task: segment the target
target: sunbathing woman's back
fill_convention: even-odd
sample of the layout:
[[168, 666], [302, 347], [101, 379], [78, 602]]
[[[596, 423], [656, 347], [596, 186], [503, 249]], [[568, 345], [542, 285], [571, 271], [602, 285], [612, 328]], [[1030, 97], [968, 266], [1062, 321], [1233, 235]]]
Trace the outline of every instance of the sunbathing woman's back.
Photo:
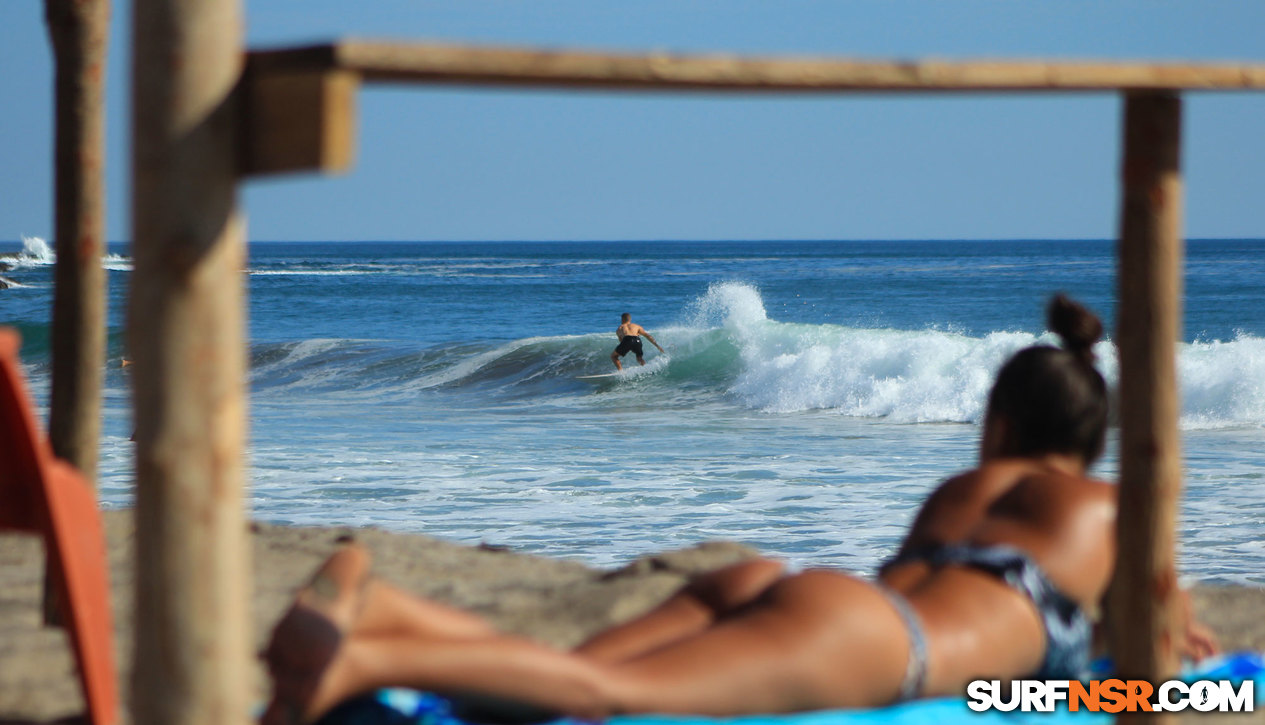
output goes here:
[[[1091, 607], [1097, 602], [1114, 553], [1114, 529], [1116, 486], [1028, 459], [1002, 459], [988, 462], [941, 484], [925, 502], [896, 556], [881, 569], [882, 580], [898, 591], [913, 586], [929, 572], [927, 564], [910, 554], [943, 544], [1007, 544], [1024, 549], [1036, 557], [1054, 580], [1072, 597]], [[1100, 559], [1099, 565], [1085, 571], [1086, 565]]]
[[1017, 676], [1039, 672], [1056, 677], [1075, 676], [1088, 655], [1089, 620], [1109, 581], [1114, 554], [1115, 486], [1086, 478], [1082, 468], [1056, 460], [1004, 459], [984, 462], [981, 467], [946, 482], [929, 498], [899, 553], [881, 570], [881, 581], [908, 601], [925, 635], [927, 664], [922, 694], [961, 692], [964, 683], [979, 676]]

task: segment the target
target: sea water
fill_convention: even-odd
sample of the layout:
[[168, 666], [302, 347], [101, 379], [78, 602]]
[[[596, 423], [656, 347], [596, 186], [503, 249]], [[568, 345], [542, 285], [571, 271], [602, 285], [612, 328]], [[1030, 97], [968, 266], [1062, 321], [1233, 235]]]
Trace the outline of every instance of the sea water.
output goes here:
[[[894, 550], [920, 503], [938, 481], [975, 463], [983, 405], [993, 374], [1008, 355], [1029, 344], [1055, 339], [1044, 329], [1043, 308], [1051, 292], [1066, 291], [1098, 311], [1112, 331], [1115, 312], [1114, 245], [1108, 241], [417, 243], [251, 243], [248, 270], [250, 389], [249, 505], [255, 518], [279, 523], [370, 525], [613, 565], [635, 556], [715, 538], [738, 540], [793, 562], [867, 572]], [[1265, 583], [1265, 240], [1190, 241], [1184, 339], [1179, 351], [1186, 479], [1180, 524], [1180, 563], [1187, 577], [1208, 582]], [[100, 491], [107, 507], [127, 507], [133, 499], [131, 415], [124, 329], [130, 258], [126, 245], [110, 246], [110, 328]], [[0, 292], [0, 323], [17, 325], [26, 337], [24, 360], [40, 405], [47, 404], [53, 256], [41, 239], [0, 244], [17, 268], [1, 273], [21, 285]], [[626, 374], [596, 381], [577, 378], [614, 370], [609, 357], [623, 311], [652, 332], [667, 354], [646, 345], [647, 366], [625, 358]], [[1120, 375], [1110, 339], [1096, 349], [1111, 386]], [[1114, 429], [1098, 474], [1109, 479], [1117, 472]]]

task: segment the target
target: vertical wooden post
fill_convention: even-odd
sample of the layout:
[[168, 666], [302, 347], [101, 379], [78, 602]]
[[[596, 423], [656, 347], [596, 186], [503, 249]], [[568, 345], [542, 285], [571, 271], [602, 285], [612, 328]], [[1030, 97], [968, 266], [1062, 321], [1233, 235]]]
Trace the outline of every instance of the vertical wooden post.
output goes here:
[[245, 431], [243, 309], [244, 222], [237, 208], [237, 115], [233, 103], [243, 64], [241, 5], [237, 0], [136, 0], [133, 12], [133, 232], [134, 254], [129, 330], [135, 382], [137, 493], [136, 637], [132, 697], [133, 720], [139, 725], [244, 725], [248, 719], [249, 642], [248, 593], [250, 566], [242, 504], [244, 435]]
[[[1113, 651], [1120, 673], [1128, 677], [1161, 682], [1177, 673], [1175, 646], [1178, 585], [1176, 578], [1174, 543], [1182, 474], [1178, 422], [1180, 401], [1177, 388], [1176, 351], [1181, 323], [1182, 269], [1180, 150], [1181, 98], [1172, 92], [1127, 94], [1125, 99], [1117, 338], [1120, 358], [1119, 400], [1121, 421], [1118, 563], [1109, 602]], [[1128, 722], [1160, 722], [1162, 718], [1146, 713], [1128, 717]]]
[[[107, 297], [102, 259], [104, 248], [104, 72], [108, 39], [109, 0], [45, 0], [45, 17], [54, 52], [55, 72], [55, 217], [54, 236], [57, 252], [52, 323], [52, 377], [49, 432], [54, 453], [74, 465], [91, 485], [95, 485], [99, 443]], [[45, 576], [44, 619], [50, 625], [58, 622], [56, 597], [51, 574]]]
[[71, 462], [89, 482], [95, 484], [100, 428], [100, 402], [104, 356], [106, 292], [102, 258], [104, 247], [104, 72], [108, 34], [109, 0], [46, 0], [46, 17], [55, 57], [55, 237], [57, 253], [53, 315], [51, 414], [49, 424], [51, 444], [56, 455]]

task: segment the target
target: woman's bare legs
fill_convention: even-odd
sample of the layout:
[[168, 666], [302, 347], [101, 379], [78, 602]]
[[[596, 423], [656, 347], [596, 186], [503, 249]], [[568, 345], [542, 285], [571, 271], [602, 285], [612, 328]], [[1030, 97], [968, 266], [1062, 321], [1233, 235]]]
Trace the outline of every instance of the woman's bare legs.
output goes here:
[[697, 577], [666, 601], [640, 617], [598, 633], [577, 647], [575, 652], [602, 662], [620, 662], [629, 660], [701, 632], [715, 623], [718, 618], [737, 610], [755, 600], [780, 578], [784, 570], [783, 563], [766, 559], [750, 559]]
[[[905, 665], [903, 626], [879, 593], [858, 580], [818, 573], [786, 579], [767, 589], [768, 606], [752, 607], [626, 662], [602, 662], [581, 654], [560, 652], [521, 638], [472, 632], [456, 637], [408, 625], [396, 628], [391, 636], [355, 633], [340, 640], [331, 653], [322, 647], [313, 663], [299, 657], [272, 656], [276, 695], [265, 719], [267, 724], [308, 721], [350, 696], [386, 686], [407, 686], [458, 693], [473, 692], [525, 702], [553, 711], [595, 716], [621, 711], [658, 710], [719, 714], [787, 710], [843, 704], [872, 704], [893, 698]], [[292, 615], [327, 611], [338, 618], [356, 598], [354, 576], [342, 577], [339, 597], [296, 609], [279, 625], [271, 653], [313, 653], [305, 634], [326, 642], [330, 630], [355, 631], [351, 624]], [[648, 618], [654, 631], [669, 631], [654, 613]], [[842, 598], [855, 601], [857, 607], [840, 607]], [[332, 566], [334, 577], [346, 571]]]
[[419, 597], [404, 591], [380, 579], [372, 578], [366, 584], [362, 607], [351, 631], [354, 636], [414, 635], [459, 638], [470, 638], [495, 634], [497, 630], [486, 619], [467, 611]]
[[476, 615], [410, 595], [384, 582], [369, 578], [369, 554], [362, 546], [351, 544], [343, 547], [327, 559], [304, 588], [298, 592], [294, 603], [279, 622], [264, 653], [276, 691], [264, 718], [265, 723], [304, 722], [305, 711], [291, 711], [290, 704], [307, 702], [318, 696], [317, 689], [331, 664], [342, 655], [348, 641], [358, 637], [392, 637], [473, 638], [494, 635], [496, 630], [489, 623]]
[[263, 717], [263, 723], [296, 723], [305, 720], [306, 712], [303, 704], [313, 699], [328, 669], [343, 651], [347, 633], [351, 630], [362, 603], [362, 597], [368, 574], [368, 553], [358, 546], [346, 546], [328, 559], [318, 570], [305, 588], [299, 591], [293, 604], [274, 629], [269, 644], [263, 654], [274, 684], [274, 695]]
[[[615, 662], [630, 659], [701, 631], [723, 616], [753, 601], [781, 576], [784, 566], [780, 562], [764, 559], [752, 559], [698, 576], [669, 599], [642, 616], [599, 633], [577, 647], [576, 651], [600, 661]], [[340, 572], [339, 580], [347, 584], [346, 601], [330, 617], [345, 634], [357, 636], [422, 636], [466, 639], [497, 634], [497, 630], [486, 620], [472, 613], [415, 596], [379, 579], [369, 578], [368, 553], [359, 546], [348, 546], [333, 555], [314, 577], [313, 584], [299, 594], [299, 602], [310, 602], [312, 589], [320, 582], [329, 582], [334, 568]]]

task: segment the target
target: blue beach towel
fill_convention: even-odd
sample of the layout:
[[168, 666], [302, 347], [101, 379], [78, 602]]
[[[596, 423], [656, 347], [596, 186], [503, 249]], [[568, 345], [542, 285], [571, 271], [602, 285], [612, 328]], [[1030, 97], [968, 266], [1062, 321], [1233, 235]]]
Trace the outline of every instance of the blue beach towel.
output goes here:
[[[914, 701], [881, 708], [820, 711], [778, 715], [752, 715], [724, 718], [670, 715], [643, 715], [617, 716], [606, 721], [604, 725], [869, 725], [880, 723], [887, 725], [987, 725], [991, 723], [1046, 725], [1094, 725], [1110, 723], [1114, 716], [1105, 713], [1071, 712], [1063, 709], [1053, 713], [991, 712], [977, 713], [969, 709], [964, 698], [939, 698]], [[317, 725], [469, 725], [453, 714], [452, 703], [439, 695], [402, 689], [387, 689], [344, 703], [326, 715]], [[1211, 658], [1183, 674], [1182, 679], [1188, 681], [1229, 679], [1237, 684], [1249, 678], [1254, 681], [1257, 708], [1265, 704], [1265, 657], [1257, 653], [1237, 653]], [[583, 720], [559, 719], [548, 725], [587, 725]], [[1099, 662], [1094, 669], [1103, 678], [1110, 670], [1109, 663]]]

